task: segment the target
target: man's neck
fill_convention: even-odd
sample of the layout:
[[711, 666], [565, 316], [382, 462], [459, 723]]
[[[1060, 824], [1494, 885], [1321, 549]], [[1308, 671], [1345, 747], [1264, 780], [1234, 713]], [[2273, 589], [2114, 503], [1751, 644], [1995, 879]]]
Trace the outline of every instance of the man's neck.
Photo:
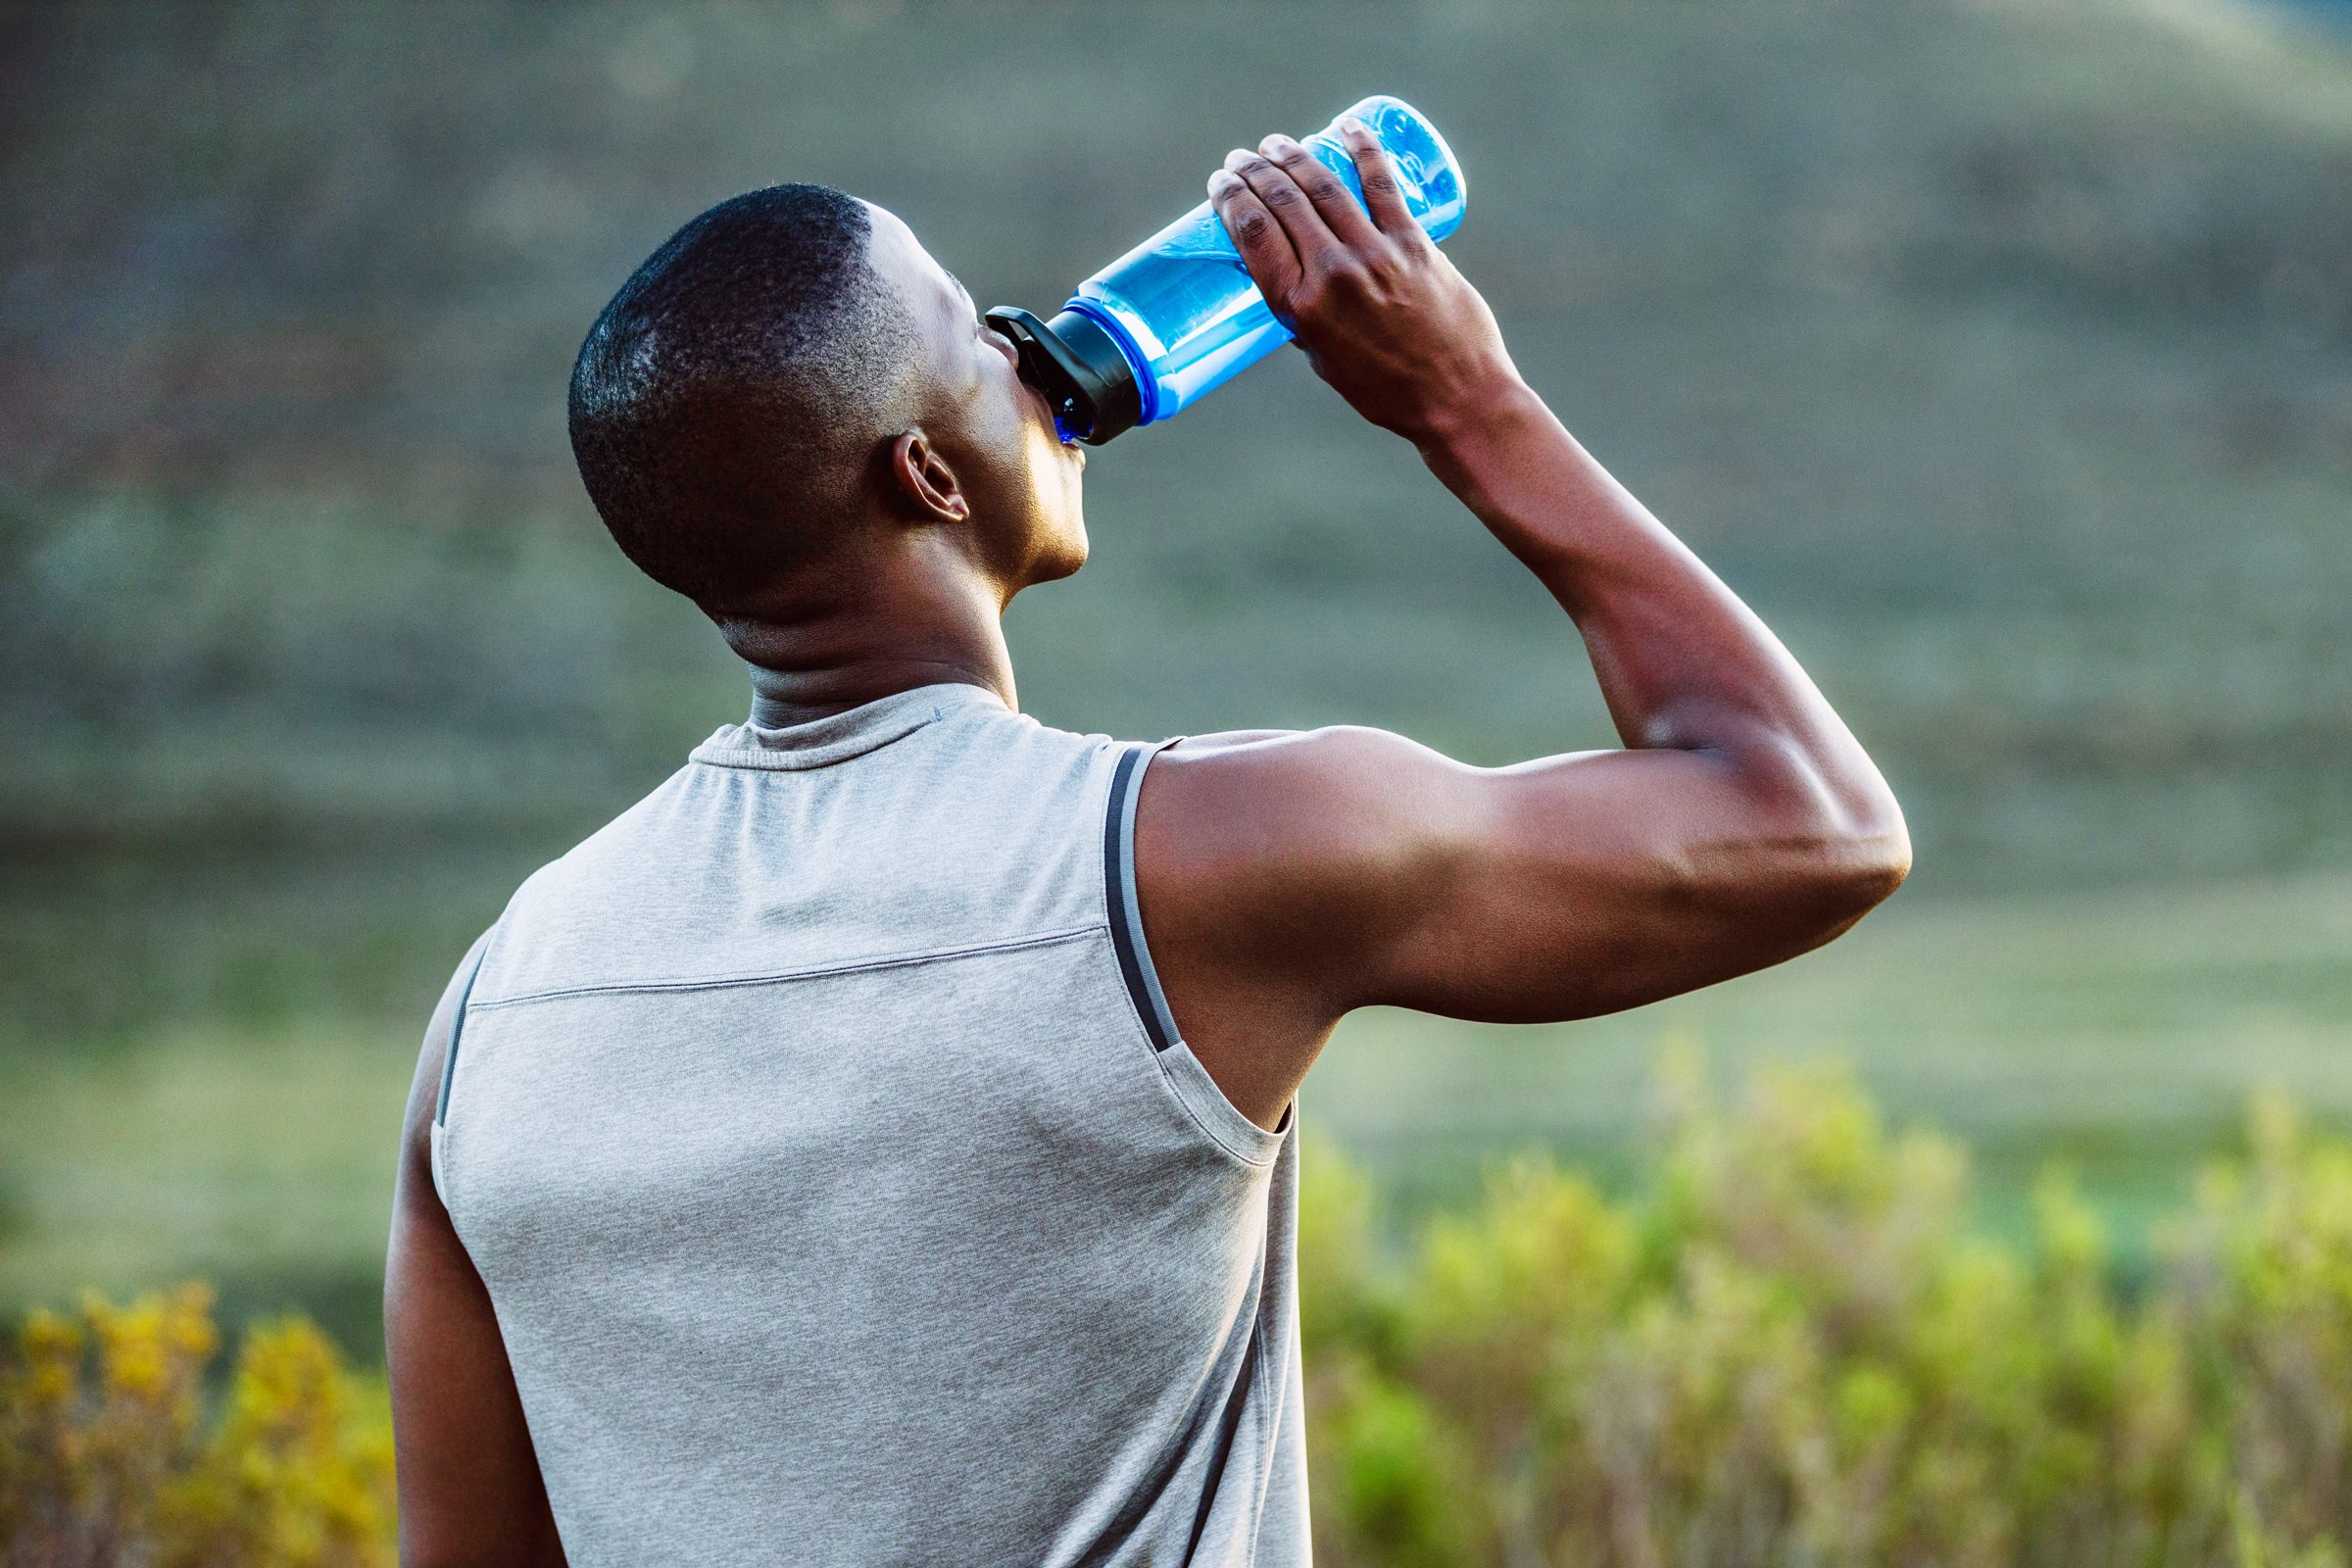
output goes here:
[[902, 540], [900, 550], [885, 559], [846, 564], [840, 575], [856, 586], [844, 597], [779, 602], [765, 613], [713, 616], [730, 646], [752, 668], [755, 695], [754, 723], [778, 728], [822, 717], [926, 685], [953, 683], [979, 686], [1018, 710], [1012, 668], [1001, 619], [1008, 596], [1002, 586], [971, 566], [950, 543], [922, 535]]
[[920, 658], [870, 661], [855, 666], [813, 670], [782, 670], [752, 662], [748, 666], [754, 691], [750, 721], [760, 728], [782, 728], [804, 723], [922, 686], [948, 683], [972, 685], [993, 692], [1010, 707], [1017, 706], [1008, 666], [1001, 681], [969, 662]]

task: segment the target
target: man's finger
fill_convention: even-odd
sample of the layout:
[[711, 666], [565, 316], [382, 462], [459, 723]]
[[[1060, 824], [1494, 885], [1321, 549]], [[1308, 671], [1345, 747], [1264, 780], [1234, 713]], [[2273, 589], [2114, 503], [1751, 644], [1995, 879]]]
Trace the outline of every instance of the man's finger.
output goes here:
[[1367, 126], [1351, 116], [1342, 123], [1342, 137], [1354, 162], [1372, 221], [1384, 233], [1399, 236], [1420, 232], [1405, 201], [1393, 159]]
[[1228, 156], [1225, 166], [1248, 185], [1285, 232], [1302, 268], [1311, 270], [1319, 260], [1339, 252], [1343, 248], [1315, 210], [1310, 200], [1287, 172], [1261, 154], [1238, 150]]
[[1310, 205], [1329, 232], [1346, 245], [1357, 246], [1374, 237], [1374, 225], [1343, 179], [1299, 143], [1285, 135], [1270, 135], [1260, 144], [1260, 152], [1284, 171], [1308, 198]]
[[1207, 185], [1211, 205], [1237, 249], [1246, 268], [1269, 302], [1284, 301], [1301, 273], [1298, 260], [1288, 234], [1249, 185], [1229, 170], [1221, 169], [1210, 174]]

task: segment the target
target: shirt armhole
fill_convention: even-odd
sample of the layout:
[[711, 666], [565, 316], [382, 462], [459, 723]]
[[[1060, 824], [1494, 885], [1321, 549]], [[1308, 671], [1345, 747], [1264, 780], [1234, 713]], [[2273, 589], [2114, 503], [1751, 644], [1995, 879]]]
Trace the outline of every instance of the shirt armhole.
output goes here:
[[1135, 875], [1134, 837], [1137, 805], [1143, 773], [1153, 757], [1173, 741], [1126, 747], [1114, 767], [1104, 823], [1104, 881], [1110, 931], [1121, 974], [1154, 1051], [1163, 1053], [1180, 1043], [1180, 1036], [1152, 960], [1141, 917]]
[[429, 1167], [435, 1191], [446, 1210], [449, 1200], [444, 1178], [444, 1148], [448, 1109], [467, 1004], [490, 945], [486, 938], [479, 946], [453, 1013], [428, 1139]]
[[1262, 1168], [1271, 1164], [1296, 1123], [1292, 1107], [1286, 1107], [1281, 1123], [1273, 1132], [1259, 1127], [1235, 1107], [1180, 1035], [1152, 962], [1144, 930], [1136, 888], [1134, 834], [1141, 779], [1152, 759], [1177, 740], [1126, 747], [1114, 766], [1104, 818], [1103, 855], [1106, 912], [1117, 962], [1134, 1010], [1169, 1088], [1201, 1130], [1216, 1144], [1245, 1164]]

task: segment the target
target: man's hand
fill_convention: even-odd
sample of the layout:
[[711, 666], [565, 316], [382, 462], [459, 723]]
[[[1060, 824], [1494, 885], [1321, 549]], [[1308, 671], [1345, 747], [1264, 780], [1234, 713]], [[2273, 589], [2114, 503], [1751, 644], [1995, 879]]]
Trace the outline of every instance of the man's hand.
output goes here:
[[1345, 182], [1295, 140], [1268, 136], [1257, 153], [1236, 150], [1207, 181], [1211, 202], [1276, 316], [1293, 328], [1316, 372], [1368, 420], [1425, 446], [1519, 383], [1491, 309], [1409, 215], [1387, 152], [1367, 128], [1351, 119], [1342, 127], [1370, 210], [1358, 204]]

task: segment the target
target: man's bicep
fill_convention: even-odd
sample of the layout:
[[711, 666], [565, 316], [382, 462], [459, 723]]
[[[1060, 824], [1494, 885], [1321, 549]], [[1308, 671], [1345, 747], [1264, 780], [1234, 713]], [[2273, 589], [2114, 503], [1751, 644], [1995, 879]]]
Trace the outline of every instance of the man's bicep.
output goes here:
[[1356, 1005], [1392, 1004], [1491, 1021], [1546, 1021], [1616, 1010], [1723, 979], [1789, 955], [1773, 941], [1771, 857], [1758, 854], [1759, 813], [1750, 792], [1715, 758], [1678, 751], [1618, 751], [1556, 757], [1502, 769], [1472, 768], [1400, 737], [1375, 730], [1331, 729], [1196, 759], [1194, 778], [1166, 792], [1175, 809], [1160, 818], [1161, 861], [1193, 888], [1188, 904], [1220, 909], [1222, 966], [1272, 992], [1294, 984], [1332, 1018]]
[[404, 1126], [387, 1266], [385, 1307], [387, 1362], [394, 1414], [402, 1561], [409, 1566], [498, 1562], [558, 1566], [564, 1561], [504, 1343], [489, 1297], [434, 1188], [429, 1141], [460, 985], [455, 981], [433, 1019], [413, 1085]]
[[1707, 754], [1661, 749], [1611, 751], [1557, 757], [1503, 769], [1464, 769], [1447, 781], [1463, 797], [1445, 813], [1425, 899], [1369, 959], [1364, 1000], [1499, 1023], [1558, 1021], [1621, 1010], [1715, 983], [1790, 956], [1812, 942], [1791, 936], [1816, 930], [1803, 879], [1782, 873], [1783, 849], [1771, 843], [1771, 813], [1722, 760]]

